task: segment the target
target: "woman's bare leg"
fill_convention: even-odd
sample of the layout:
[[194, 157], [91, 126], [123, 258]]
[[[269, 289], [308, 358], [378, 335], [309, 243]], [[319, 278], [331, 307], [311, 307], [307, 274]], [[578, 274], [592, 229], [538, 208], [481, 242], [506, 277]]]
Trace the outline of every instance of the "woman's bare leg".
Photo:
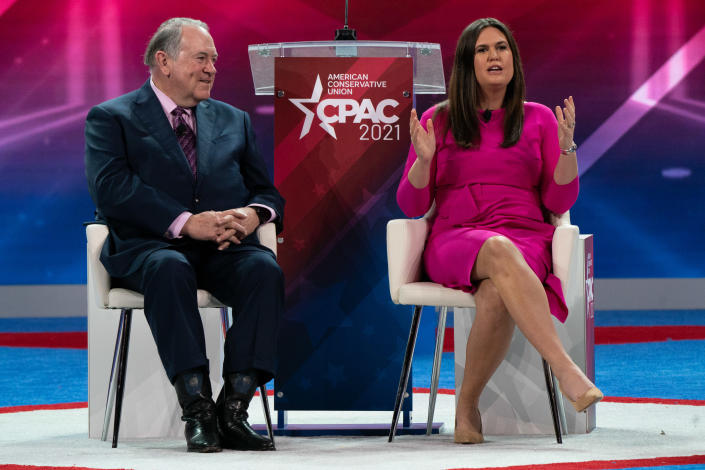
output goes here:
[[462, 385], [458, 399], [458, 403], [456, 411], [456, 430], [459, 435], [466, 435], [470, 432], [481, 433], [482, 429], [481, 419], [478, 407], [480, 396], [486, 385], [506, 355], [510, 344], [515, 324], [508, 312], [492, 280], [487, 279], [480, 282], [478, 290], [475, 294], [476, 314], [467, 342], [465, 368]]
[[491, 279], [509, 313], [516, 324], [530, 342], [550, 365], [561, 384], [561, 388], [568, 398], [574, 401], [594, 386], [567, 354], [558, 337], [551, 316], [548, 302], [543, 285], [527, 263], [515, 245], [506, 237], [496, 236], [485, 241], [478, 254], [471, 276], [472, 281]]

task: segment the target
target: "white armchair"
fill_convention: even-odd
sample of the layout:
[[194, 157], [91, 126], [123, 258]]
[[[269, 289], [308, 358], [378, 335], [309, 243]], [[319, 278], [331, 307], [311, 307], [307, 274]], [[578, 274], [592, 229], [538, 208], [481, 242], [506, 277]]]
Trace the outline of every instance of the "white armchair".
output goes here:
[[[113, 427], [112, 448], [117, 446], [125, 384], [133, 309], [144, 309], [144, 299], [142, 294], [123, 288], [112, 288], [110, 277], [100, 261], [100, 253], [108, 234], [108, 225], [95, 223], [86, 225], [87, 249], [87, 270], [89, 341], [89, 433], [92, 434], [90, 425], [96, 406], [92, 388], [99, 388], [96, 384], [102, 382], [104, 368], [98, 365], [106, 362], [100, 360], [98, 350], [105, 351], [104, 342], [108, 333], [104, 331], [106, 314], [119, 309], [120, 314], [107, 389], [107, 397], [103, 414], [102, 439], [106, 441], [112, 412], [115, 406]], [[212, 342], [219, 355], [225, 333], [231, 324], [228, 308], [206, 290], [198, 289], [197, 294], [198, 308], [216, 308], [220, 310], [220, 324], [204, 318], [204, 328], [207, 333], [207, 348]], [[145, 404], [145, 409], [164, 407], [164, 411], [146, 419], [143, 423], [163, 434], [168, 434], [174, 422], [178, 428], [180, 422], [171, 418], [177, 412], [174, 408], [175, 394], [168, 390], [169, 399], [156, 392], [162, 403]], [[146, 363], [151, 370], [159, 361], [153, 341], [148, 337], [146, 346], [135, 345], [142, 368]], [[259, 227], [257, 232], [260, 242], [276, 254], [276, 236], [274, 223], [269, 223]], [[265, 385], [260, 386], [269, 437], [273, 438], [272, 428]], [[213, 361], [215, 367], [211, 367], [211, 379], [220, 380], [220, 361]], [[169, 422], [161, 426], [155, 425], [154, 421], [161, 418]], [[209, 325], [212, 332], [218, 324], [217, 334], [208, 335]], [[135, 415], [141, 419], [146, 414], [144, 409]], [[162, 381], [167, 378], [164, 373], [156, 373]], [[141, 318], [141, 330], [145, 330], [146, 322]], [[140, 330], [143, 338], [150, 335]], [[134, 384], [134, 388], [139, 388], [144, 384]]]
[[[414, 306], [412, 322], [395, 403], [394, 414], [389, 436], [389, 443], [394, 439], [399, 415], [408, 381], [419, 324], [422, 306], [431, 306], [439, 308], [439, 315], [431, 383], [427, 424], [427, 435], [431, 433], [439, 377], [446, 318], [448, 308], [475, 308], [474, 296], [460, 290], [448, 288], [436, 283], [421, 280], [423, 252], [429, 229], [428, 216], [418, 219], [401, 219], [391, 220], [387, 226], [387, 246], [390, 296], [395, 304], [410, 305]], [[559, 216], [551, 216], [551, 221], [556, 227], [552, 245], [554, 273], [559, 278], [564, 289], [569, 285], [579, 234], [578, 227], [570, 224], [569, 212]], [[558, 443], [562, 442], [561, 426], [565, 431], [565, 421], [562, 401], [556, 399], [555, 377], [544, 359], [543, 366], [554, 430]]]

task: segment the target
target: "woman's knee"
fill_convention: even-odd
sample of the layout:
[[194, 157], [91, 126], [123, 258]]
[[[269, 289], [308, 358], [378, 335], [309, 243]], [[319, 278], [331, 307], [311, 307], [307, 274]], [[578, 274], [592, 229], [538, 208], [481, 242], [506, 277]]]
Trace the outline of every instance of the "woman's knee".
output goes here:
[[482, 244], [482, 249], [486, 251], [488, 255], [492, 256], [494, 258], [514, 258], [519, 252], [514, 243], [508, 238], [502, 235], [498, 235], [489, 238]]
[[521, 253], [513, 242], [505, 236], [495, 236], [485, 240], [480, 252], [484, 252], [484, 257], [491, 267], [491, 273], [497, 273], [503, 270], [519, 267], [526, 264]]

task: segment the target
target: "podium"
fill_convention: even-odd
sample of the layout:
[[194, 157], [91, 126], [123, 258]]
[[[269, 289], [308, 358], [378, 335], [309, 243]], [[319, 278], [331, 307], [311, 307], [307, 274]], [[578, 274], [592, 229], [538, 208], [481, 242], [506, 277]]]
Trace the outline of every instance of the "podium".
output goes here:
[[344, 57], [407, 57], [413, 60], [413, 76], [414, 94], [445, 94], [445, 82], [440, 45], [436, 43], [430, 43], [391, 41], [308, 41], [304, 42], [257, 44], [248, 46], [248, 52], [255, 91], [255, 95], [274, 95], [275, 59], [290, 57], [321, 58]]
[[[361, 41], [323, 41], [250, 45], [248, 50], [256, 95], [274, 95], [275, 121], [274, 182], [287, 201], [284, 214], [284, 232], [280, 235], [278, 257], [286, 278], [286, 304], [279, 337], [279, 366], [275, 384], [276, 433], [287, 435], [346, 434], [387, 435], [389, 420], [375, 424], [332, 423], [315, 425], [288, 422], [288, 411], [392, 411], [411, 312], [394, 305], [388, 297], [385, 236], [386, 221], [402, 216], [394, 198], [410, 145], [408, 122], [415, 94], [445, 94], [445, 82], [439, 45], [426, 43]], [[412, 399], [406, 400], [400, 433], [425, 432], [425, 423], [411, 424]]]

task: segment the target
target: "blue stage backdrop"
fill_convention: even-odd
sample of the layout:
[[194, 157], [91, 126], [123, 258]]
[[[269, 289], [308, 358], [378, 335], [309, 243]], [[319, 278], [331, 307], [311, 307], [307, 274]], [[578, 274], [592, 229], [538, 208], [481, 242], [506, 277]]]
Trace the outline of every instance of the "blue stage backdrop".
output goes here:
[[[588, 2], [541, 1], [480, 3], [457, 0], [408, 0], [401, 9], [396, 2], [352, 0], [349, 19], [362, 39], [440, 42], [448, 77], [455, 42], [462, 29], [476, 17], [493, 16], [507, 22], [517, 35], [526, 72], [529, 99], [553, 107], [569, 94], [576, 98], [578, 117], [576, 134], [582, 170], [581, 195], [571, 214], [583, 232], [595, 233], [596, 277], [705, 277], [705, 244], [701, 243], [705, 217], [705, 158], [705, 3], [701, 0], [596, 0]], [[330, 39], [342, 22], [343, 1], [306, 0], [246, 2], [207, 1], [201, 2], [176, 1], [0, 0], [0, 200], [0, 284], [76, 284], [85, 282], [85, 244], [82, 222], [92, 217], [93, 207], [85, 187], [83, 161], [83, 123], [90, 106], [141, 86], [148, 74], [140, 59], [150, 34], [166, 16], [193, 16], [209, 22], [220, 54], [214, 96], [250, 111], [267, 162], [272, 169], [273, 133], [273, 98], [254, 96], [246, 45], [255, 43]], [[384, 269], [384, 247], [370, 247], [380, 259], [379, 268]], [[418, 101], [421, 112], [437, 99], [432, 96]], [[383, 295], [385, 279], [374, 287]]]

